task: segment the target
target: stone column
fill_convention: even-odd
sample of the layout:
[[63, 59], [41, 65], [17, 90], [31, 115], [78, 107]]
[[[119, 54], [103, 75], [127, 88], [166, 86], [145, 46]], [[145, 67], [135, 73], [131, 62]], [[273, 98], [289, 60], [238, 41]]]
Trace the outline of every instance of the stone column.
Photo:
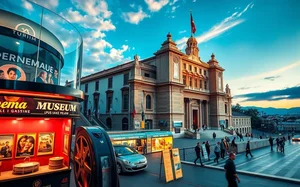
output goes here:
[[188, 125], [189, 129], [193, 129], [192, 122], [192, 115], [193, 115], [191, 103], [193, 102], [191, 102], [192, 100], [193, 99], [189, 98], [189, 104], [188, 102], [189, 106], [188, 104], [189, 108], [189, 116], [188, 114], [189, 124]]
[[208, 127], [210, 127], [209, 122], [209, 105], [208, 107], [209, 103], [210, 102], [206, 101], [206, 123]]
[[203, 128], [202, 127], [202, 113], [201, 104], [201, 100], [198, 100], [198, 102], [199, 108], [198, 106], [199, 110], [199, 113], [198, 111], [199, 116], [198, 120], [200, 128], [199, 126], [199, 129]]

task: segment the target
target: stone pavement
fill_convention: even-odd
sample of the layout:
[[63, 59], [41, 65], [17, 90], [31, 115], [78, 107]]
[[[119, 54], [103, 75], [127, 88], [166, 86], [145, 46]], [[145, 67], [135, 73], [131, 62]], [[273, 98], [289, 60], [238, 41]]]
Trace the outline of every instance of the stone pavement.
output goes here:
[[[200, 167], [193, 165], [182, 164], [183, 178], [167, 183], [166, 184], [164, 179], [159, 179], [159, 175], [160, 161], [161, 154], [159, 153], [147, 155], [148, 163], [149, 163], [148, 167], [145, 171], [134, 173], [124, 174], [120, 175], [120, 181], [121, 187], [158, 187], [162, 186], [183, 187], [223, 187], [228, 185], [225, 178], [225, 174], [223, 170], [217, 170], [204, 167]], [[252, 176], [242, 174], [238, 174], [241, 180], [239, 187], [288, 187], [293, 187], [300, 186], [297, 184], [273, 180]]]
[[[276, 178], [283, 180], [294, 180], [300, 182], [300, 142], [296, 142], [288, 143], [287, 141], [285, 148], [285, 153], [277, 152], [276, 150], [276, 146], [273, 147], [273, 151], [270, 150], [270, 147], [267, 147], [255, 150], [252, 150], [253, 158], [249, 157], [248, 159], [245, 155], [245, 153], [238, 154], [235, 161], [236, 167], [241, 173], [255, 175], [261, 175], [265, 177]], [[226, 159], [220, 159], [218, 164], [213, 161], [214, 157], [214, 153], [210, 161], [204, 162], [205, 166], [210, 168], [223, 169]], [[189, 164], [193, 164], [193, 158], [189, 158]]]

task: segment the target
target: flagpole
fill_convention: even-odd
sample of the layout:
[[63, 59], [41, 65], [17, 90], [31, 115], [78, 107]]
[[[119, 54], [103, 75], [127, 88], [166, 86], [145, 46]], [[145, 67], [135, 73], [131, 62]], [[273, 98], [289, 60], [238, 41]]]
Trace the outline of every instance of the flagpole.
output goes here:
[[192, 27], [191, 23], [192, 19], [191, 21], [192, 15], [192, 10], [190, 8], [190, 23], [191, 27], [190, 25], [191, 29], [191, 36], [193, 36]]

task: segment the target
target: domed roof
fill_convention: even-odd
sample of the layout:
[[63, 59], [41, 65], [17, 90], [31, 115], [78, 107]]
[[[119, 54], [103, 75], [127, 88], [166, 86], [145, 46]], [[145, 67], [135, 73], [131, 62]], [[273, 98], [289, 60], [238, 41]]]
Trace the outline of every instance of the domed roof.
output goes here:
[[192, 36], [188, 39], [187, 43], [197, 43], [196, 37], [195, 39], [193, 36]]

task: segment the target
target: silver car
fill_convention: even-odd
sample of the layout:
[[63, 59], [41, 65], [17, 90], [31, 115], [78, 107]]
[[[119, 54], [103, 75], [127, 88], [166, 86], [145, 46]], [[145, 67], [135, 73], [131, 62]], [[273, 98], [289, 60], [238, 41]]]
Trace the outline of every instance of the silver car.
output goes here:
[[146, 157], [140, 154], [134, 149], [131, 147], [124, 145], [114, 145], [115, 152], [117, 159], [117, 170], [118, 174], [122, 173], [123, 172], [134, 172], [143, 170], [147, 168], [147, 161]]

